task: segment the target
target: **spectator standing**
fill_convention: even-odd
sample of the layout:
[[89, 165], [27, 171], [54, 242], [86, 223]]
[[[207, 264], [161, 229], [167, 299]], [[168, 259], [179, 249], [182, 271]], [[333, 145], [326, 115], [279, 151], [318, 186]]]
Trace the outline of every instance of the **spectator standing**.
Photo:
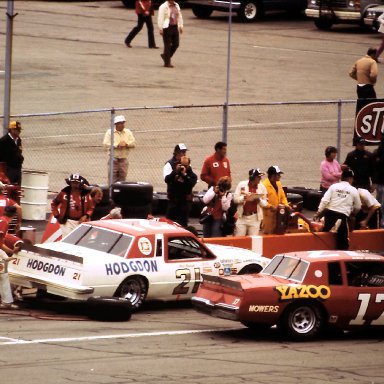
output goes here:
[[381, 205], [381, 225], [380, 223], [381, 228], [384, 228], [384, 136], [382, 136], [380, 143], [377, 149], [373, 153], [373, 160], [374, 174], [373, 181], [376, 187], [376, 198]]
[[356, 218], [355, 229], [380, 229], [381, 213], [381, 205], [368, 190], [360, 188], [356, 190], [358, 191], [361, 203], [361, 210], [357, 213]]
[[231, 206], [232, 197], [232, 193], [229, 192], [231, 188], [231, 182], [229, 176], [224, 176], [219, 179], [217, 185], [210, 187], [203, 197], [203, 201], [211, 215], [211, 218], [203, 223], [203, 237], [207, 238], [214, 237], [222, 237], [223, 235], [222, 226], [225, 219], [225, 214]]
[[20, 137], [21, 129], [21, 123], [17, 121], [11, 121], [9, 127], [8, 133], [0, 139], [0, 162], [6, 162], [6, 175], [12, 184], [21, 185], [22, 173], [22, 166], [24, 159], [22, 152], [22, 141]]
[[224, 142], [217, 142], [214, 147], [215, 153], [205, 159], [202, 168], [200, 178], [208, 184], [208, 188], [216, 185], [221, 177], [228, 177], [231, 181], [231, 175], [230, 162], [226, 155], [227, 155], [227, 144]]
[[63, 237], [65, 236], [80, 224], [83, 222], [88, 221], [92, 215], [93, 211], [93, 205], [92, 200], [86, 188], [87, 182], [80, 174], [71, 174], [68, 179], [65, 180], [68, 186], [61, 190], [51, 203], [51, 210], [53, 215], [60, 224]]
[[347, 250], [349, 247], [349, 227], [348, 220], [351, 215], [355, 215], [361, 210], [361, 203], [358, 191], [352, 185], [354, 174], [352, 170], [348, 169], [342, 172], [341, 181], [330, 186], [329, 188], [321, 200], [317, 211], [313, 219], [317, 220], [322, 214], [324, 217], [324, 232], [336, 232], [336, 242], [338, 250]]
[[350, 77], [351, 77], [357, 81], [357, 99], [376, 99], [376, 93], [374, 87], [376, 83], [378, 74], [378, 68], [376, 60], [377, 52], [376, 48], [369, 48], [366, 55], [355, 62], [349, 73]]
[[344, 165], [350, 168], [354, 172], [353, 185], [356, 188], [363, 188], [368, 190], [372, 192], [374, 188], [372, 181], [374, 169], [373, 154], [365, 149], [366, 141], [361, 137], [356, 140], [355, 150], [348, 153], [344, 162]]
[[260, 226], [263, 216], [263, 209], [261, 208], [268, 206], [267, 197], [267, 191], [265, 187], [261, 182], [261, 178], [264, 174], [258, 167], [253, 169], [249, 170], [249, 180], [240, 181], [236, 188], [234, 195], [234, 201], [237, 205], [237, 212], [238, 216], [236, 224], [235, 236], [257, 235], [259, 234]]
[[380, 45], [377, 49], [376, 57], [376, 61], [379, 62], [379, 58], [384, 49], [384, 13], [382, 13], [378, 18], [377, 20], [379, 24], [379, 27], [378, 32], [382, 34], [382, 40]]
[[[13, 206], [6, 206], [4, 209], [4, 215], [0, 216], [0, 261], [7, 262], [8, 257], [13, 255], [11, 254], [18, 249], [10, 249], [5, 243], [5, 238], [7, 234], [9, 223], [14, 215], [16, 214], [16, 208]], [[0, 308], [9, 309], [18, 309], [18, 306], [14, 302], [9, 277], [7, 272], [2, 272], [0, 275], [0, 293], [1, 299]]]
[[153, 22], [152, 17], [154, 14], [152, 0], [136, 0], [135, 5], [135, 11], [137, 15], [137, 24], [131, 31], [125, 39], [125, 43], [128, 48], [132, 48], [131, 43], [135, 37], [141, 30], [145, 22], [147, 27], [148, 37], [148, 47], [154, 49], [158, 49], [155, 42]]
[[180, 37], [179, 35], [183, 33], [183, 19], [181, 11], [179, 4], [172, 0], [167, 0], [159, 7], [158, 16], [158, 25], [160, 34], [163, 38], [164, 50], [161, 56], [164, 62], [164, 67], [173, 68], [173, 66], [171, 63], [171, 59], [179, 46]]
[[263, 234], [271, 234], [275, 233], [277, 222], [277, 210], [280, 204], [286, 207], [286, 209], [290, 210], [289, 204], [284, 191], [282, 184], [280, 180], [283, 173], [277, 165], [269, 167], [267, 171], [267, 179], [264, 180], [263, 183], [267, 191], [267, 198], [268, 202], [267, 206], [263, 209]]
[[163, 178], [167, 185], [168, 206], [167, 209], [166, 218], [178, 223], [184, 227], [188, 226], [189, 215], [193, 197], [192, 190], [197, 181], [197, 175], [194, 173], [190, 164], [190, 160], [186, 155], [187, 148], [184, 143], [180, 143], [175, 146], [172, 158], [165, 163], [163, 170]]
[[328, 146], [325, 150], [325, 159], [321, 162], [320, 167], [321, 178], [320, 185], [320, 189], [324, 194], [331, 185], [335, 183], [340, 181], [340, 179], [342, 172], [341, 166], [336, 159], [337, 153], [337, 149], [332, 146]]
[[[133, 134], [130, 130], [125, 128], [125, 124], [126, 120], [123, 115], [119, 115], [114, 117], [114, 124], [115, 126], [113, 140], [113, 145], [114, 149], [113, 154], [113, 168], [112, 183], [120, 181], [125, 181], [127, 176], [129, 164], [128, 160], [128, 156], [130, 149], [135, 147], [136, 141]], [[103, 142], [104, 147], [110, 151], [111, 147], [111, 131], [110, 129], [106, 131]], [[110, 169], [110, 162], [108, 169], [109, 176], [109, 180], [111, 180]]]

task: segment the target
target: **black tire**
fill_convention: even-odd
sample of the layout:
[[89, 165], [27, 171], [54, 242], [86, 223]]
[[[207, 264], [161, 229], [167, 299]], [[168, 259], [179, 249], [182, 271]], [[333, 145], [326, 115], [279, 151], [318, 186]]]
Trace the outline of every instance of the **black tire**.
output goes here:
[[115, 204], [121, 206], [142, 206], [147, 204], [152, 203], [153, 193], [153, 187], [150, 183], [130, 182], [119, 182], [112, 184], [112, 198]]
[[323, 195], [321, 191], [313, 190], [308, 192], [306, 199], [304, 202], [304, 208], [313, 211], [317, 211], [319, 205], [322, 197]]
[[319, 18], [314, 21], [316, 27], [320, 30], [330, 30], [333, 24], [332, 19], [328, 17], [324, 17], [324, 16]]
[[152, 205], [151, 203], [143, 206], [122, 206], [121, 208], [121, 212], [124, 219], [129, 218], [143, 219], [147, 219], [148, 215], [152, 213]]
[[317, 337], [323, 329], [325, 321], [325, 317], [323, 312], [318, 304], [313, 302], [307, 302], [304, 301], [292, 304], [284, 312], [278, 324], [278, 328], [282, 336], [298, 341], [308, 341]]
[[211, 15], [213, 11], [211, 8], [203, 6], [197, 5], [193, 5], [192, 7], [192, 11], [194, 15], [198, 18], [203, 19], [208, 19]]
[[242, 268], [238, 273], [238, 275], [251, 274], [256, 274], [260, 272], [263, 269], [262, 266], [261, 266], [257, 264], [251, 264]]
[[190, 217], [197, 218], [199, 218], [202, 210], [205, 205], [202, 199], [204, 195], [204, 193], [200, 192], [193, 195], [192, 207], [191, 208]]
[[143, 277], [139, 276], [131, 276], [126, 279], [121, 283], [116, 292], [114, 296], [128, 300], [131, 304], [133, 310], [138, 310], [143, 304], [146, 298], [148, 290], [147, 282]]
[[165, 215], [167, 211], [168, 203], [167, 193], [165, 192], [156, 192], [153, 194], [152, 209], [152, 214], [155, 215]]
[[263, 16], [263, 11], [261, 6], [259, 2], [255, 0], [244, 0], [241, 5], [238, 11], [238, 16], [241, 21], [246, 22], [251, 22], [255, 21], [259, 19]]
[[130, 320], [132, 313], [132, 307], [131, 303], [127, 300], [121, 298], [113, 297], [108, 297], [97, 296], [91, 297], [87, 300], [87, 311], [88, 317], [96, 320], [109, 321], [126, 321]]
[[290, 203], [292, 207], [295, 212], [299, 212], [302, 211], [303, 205], [303, 197], [299, 194], [292, 193], [288, 193], [286, 194], [288, 202]]

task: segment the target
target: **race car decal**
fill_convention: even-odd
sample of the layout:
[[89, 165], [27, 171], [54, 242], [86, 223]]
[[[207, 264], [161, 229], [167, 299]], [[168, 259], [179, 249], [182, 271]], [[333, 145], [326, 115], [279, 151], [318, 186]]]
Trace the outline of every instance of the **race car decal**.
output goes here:
[[275, 313], [279, 311], [279, 306], [265, 305], [250, 305], [249, 308], [249, 312], [261, 312], [268, 313], [272, 312]]
[[118, 262], [105, 264], [106, 272], [107, 275], [117, 275], [127, 273], [131, 271], [134, 272], [140, 271], [153, 272], [158, 272], [158, 268], [156, 260], [147, 260], [143, 261]]
[[149, 239], [145, 237], [141, 237], [138, 241], [138, 247], [140, 251], [142, 254], [147, 256], [151, 254], [152, 250], [152, 245]]
[[52, 263], [40, 261], [32, 259], [29, 259], [26, 265], [26, 267], [32, 269], [45, 272], [54, 274], [60, 276], [64, 276], [65, 274], [66, 268], [59, 265], [56, 265]]
[[294, 299], [305, 298], [322, 299], [324, 300], [329, 298], [331, 294], [330, 288], [324, 285], [317, 286], [313, 285], [285, 285], [281, 286], [278, 286], [274, 289], [281, 295], [280, 298], [281, 301]]
[[[371, 293], [361, 293], [358, 295], [358, 299], [361, 303], [357, 314], [355, 318], [350, 321], [349, 325], [363, 325], [366, 321], [364, 318], [367, 312], [368, 308], [371, 298]], [[371, 325], [375, 325], [384, 326], [384, 312], [382, 312], [381, 315], [370, 323]], [[377, 293], [375, 299], [374, 304], [384, 303], [384, 293]]]
[[192, 272], [193, 274], [194, 272], [195, 280], [194, 285], [193, 285], [191, 293], [196, 293], [199, 287], [201, 280], [201, 273], [200, 268], [193, 268], [193, 272], [189, 269], [187, 268], [183, 268], [181, 269], [177, 269], [176, 272], [176, 278], [179, 279], [183, 279], [183, 281], [175, 287], [172, 293], [174, 295], [187, 294], [189, 291], [190, 287], [188, 287], [188, 285], [191, 280]]

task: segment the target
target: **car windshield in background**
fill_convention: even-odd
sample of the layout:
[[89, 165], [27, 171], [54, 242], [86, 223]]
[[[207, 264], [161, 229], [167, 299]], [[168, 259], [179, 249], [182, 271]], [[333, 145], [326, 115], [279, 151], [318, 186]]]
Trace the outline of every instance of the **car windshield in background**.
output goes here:
[[303, 280], [308, 268], [309, 263], [300, 259], [291, 257], [281, 256], [276, 256], [270, 263], [263, 271], [263, 273], [292, 280], [301, 281]]
[[63, 241], [63, 242], [111, 254], [123, 257], [125, 256], [133, 239], [132, 236], [109, 230], [85, 225], [81, 225], [68, 235]]

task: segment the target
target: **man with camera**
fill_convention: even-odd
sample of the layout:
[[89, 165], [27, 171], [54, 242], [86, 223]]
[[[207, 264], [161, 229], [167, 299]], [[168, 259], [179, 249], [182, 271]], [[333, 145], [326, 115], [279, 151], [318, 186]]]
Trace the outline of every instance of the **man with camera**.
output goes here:
[[175, 146], [172, 159], [168, 160], [163, 169], [163, 174], [164, 180], [167, 184], [168, 206], [166, 216], [167, 219], [177, 222], [184, 227], [188, 227], [189, 214], [193, 197], [192, 190], [197, 181], [197, 175], [194, 173], [190, 164], [190, 160], [186, 155], [187, 148], [184, 143], [180, 143]]

